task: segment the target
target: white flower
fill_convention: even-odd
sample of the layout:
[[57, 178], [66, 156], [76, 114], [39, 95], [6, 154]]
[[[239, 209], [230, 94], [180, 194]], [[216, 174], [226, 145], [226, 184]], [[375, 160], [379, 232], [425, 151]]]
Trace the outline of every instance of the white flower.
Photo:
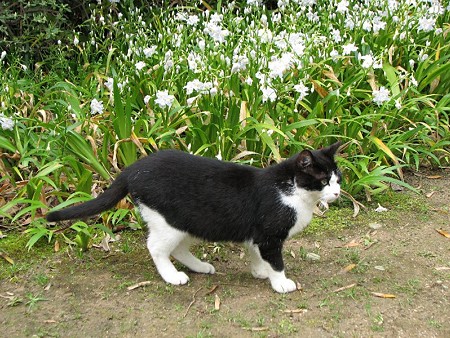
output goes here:
[[140, 61], [136, 63], [135, 66], [138, 71], [142, 70], [146, 65], [146, 63], [142, 61]]
[[374, 63], [374, 61], [372, 55], [368, 54], [368, 55], [361, 56], [360, 59], [364, 62], [362, 62], [361, 66], [366, 69], [372, 67], [372, 66]]
[[172, 95], [168, 94], [168, 90], [163, 90], [165, 91], [158, 91], [156, 94], [156, 98], [155, 103], [159, 105], [161, 108], [170, 107], [171, 107], [173, 102], [175, 99], [176, 98]]
[[113, 91], [113, 88], [114, 82], [113, 78], [108, 78], [106, 82], [104, 84], [108, 89], [109, 91]]
[[430, 17], [423, 17], [419, 19], [419, 24], [418, 29], [419, 33], [420, 31], [429, 32], [433, 30], [435, 26], [435, 19]]
[[287, 39], [292, 49], [296, 55], [301, 56], [303, 55], [306, 47], [305, 46], [305, 36], [299, 33], [290, 33]]
[[416, 87], [418, 86], [418, 82], [417, 81], [413, 75], [411, 75], [410, 80], [412, 85]]
[[284, 72], [288, 70], [292, 63], [293, 54], [289, 53], [284, 53], [281, 58], [275, 58], [270, 61], [268, 67], [270, 71], [269, 77], [274, 78], [278, 77], [282, 80]]
[[345, 21], [345, 28], [347, 28], [351, 30], [353, 30], [355, 27], [357, 19], [352, 17], [347, 17]]
[[219, 90], [215, 87], [212, 87], [209, 91], [209, 93], [212, 97], [216, 95], [218, 91]]
[[147, 105], [149, 102], [151, 97], [149, 96], [151, 95], [146, 95], [143, 100], [145, 105]]
[[0, 61], [2, 61], [6, 56], [7, 52], [6, 51], [2, 51], [1, 55], [0, 56]]
[[204, 30], [204, 32], [208, 34], [209, 36], [213, 38], [213, 40], [220, 43], [224, 43], [226, 38], [230, 33], [227, 29], [222, 29], [221, 27], [211, 20], [206, 26]]
[[186, 23], [191, 26], [195, 26], [200, 21], [198, 16], [196, 15], [191, 15], [186, 19]]
[[206, 44], [204, 40], [202, 39], [198, 41], [198, 45], [199, 49], [203, 51], [205, 50], [205, 46]]
[[174, 64], [172, 57], [173, 57], [173, 52], [170, 50], [169, 50], [165, 53], [164, 64], [164, 68], [166, 72], [172, 68]]
[[206, 94], [209, 93], [213, 86], [211, 82], [206, 82], [204, 83], [197, 79], [190, 81], [184, 86], [184, 89], [186, 89], [186, 94], [189, 95], [196, 91], [202, 94]]
[[402, 105], [401, 104], [400, 99], [396, 99], [398, 100], [395, 100], [395, 106], [398, 110], [401, 109]]
[[91, 114], [93, 115], [98, 114], [102, 114], [103, 112], [104, 107], [103, 106], [103, 102], [99, 101], [98, 100], [94, 98], [91, 102], [90, 106], [91, 110]]
[[341, 38], [340, 31], [337, 29], [332, 29], [331, 32], [332, 37], [335, 42], [338, 43], [342, 41], [342, 36]]
[[373, 18], [372, 28], [374, 33], [378, 33], [380, 30], [385, 29], [386, 25], [386, 22], [382, 21], [381, 18], [382, 17], [377, 16]]
[[[201, 72], [202, 62], [201, 56], [195, 52], [191, 51], [189, 54], [187, 59], [189, 68], [191, 70], [195, 73], [197, 73]], [[200, 69], [199, 67], [200, 64]]]
[[338, 3], [337, 8], [337, 12], [342, 13], [344, 13], [348, 11], [349, 2], [346, 0], [342, 0], [342, 1]]
[[379, 106], [380, 106], [384, 103], [389, 101], [390, 99], [390, 91], [383, 86], [378, 90], [374, 90], [372, 93], [373, 97], [373, 101]]
[[273, 34], [271, 30], [267, 28], [263, 28], [265, 29], [260, 29], [257, 31], [257, 35], [260, 39], [261, 43], [264, 43], [271, 42], [273, 38]]
[[143, 51], [143, 52], [146, 57], [150, 57], [154, 55], [156, 52], [157, 46], [153, 45], [153, 46], [145, 48]]
[[289, 3], [289, 0], [278, 0], [277, 5], [279, 9], [280, 10], [284, 10]]
[[3, 113], [0, 113], [0, 125], [3, 130], [13, 130], [13, 128], [15, 124], [14, 120], [5, 116]]
[[242, 71], [245, 71], [247, 66], [249, 62], [249, 59], [244, 55], [236, 55], [234, 56], [233, 57], [233, 62], [231, 72], [234, 73]]
[[353, 52], [355, 52], [359, 49], [352, 43], [342, 46], [343, 50], [343, 55], [348, 55], [352, 53]]
[[366, 20], [364, 21], [362, 26], [363, 30], [368, 31], [370, 32], [372, 29], [372, 23], [370, 21]]
[[216, 23], [216, 24], [223, 21], [223, 15], [221, 14], [213, 13], [215, 14], [211, 15], [210, 20], [211, 23]]
[[309, 88], [304, 85], [303, 82], [300, 82], [300, 83], [294, 86], [294, 90], [299, 93], [300, 93], [299, 99], [298, 100], [300, 101], [304, 99], [306, 97], [309, 92]]
[[336, 62], [338, 59], [339, 54], [338, 51], [337, 52], [334, 48], [330, 53], [330, 56], [333, 60], [334, 61]]
[[189, 98], [188, 98], [186, 102], [188, 106], [192, 106], [197, 99], [199, 97], [197, 96]]
[[276, 92], [273, 88], [269, 87], [262, 87], [261, 90], [263, 95], [262, 100], [264, 102], [266, 102], [268, 99], [270, 102], [274, 102], [276, 100], [277, 96]]
[[75, 36], [73, 42], [76, 47], [79, 43], [79, 40], [77, 36]]
[[419, 61], [423, 62], [424, 61], [428, 59], [429, 57], [429, 55], [422, 50], [419, 53]]

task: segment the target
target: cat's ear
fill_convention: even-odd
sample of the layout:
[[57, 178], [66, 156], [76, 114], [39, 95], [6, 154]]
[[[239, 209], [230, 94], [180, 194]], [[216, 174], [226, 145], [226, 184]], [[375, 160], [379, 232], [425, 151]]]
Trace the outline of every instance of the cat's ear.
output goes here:
[[306, 150], [302, 150], [297, 157], [296, 162], [298, 167], [302, 169], [304, 169], [312, 165], [313, 160], [313, 156], [311, 152], [312, 151]]
[[326, 154], [330, 157], [334, 157], [336, 153], [341, 146], [342, 142], [340, 141], [337, 142], [327, 147], [322, 149], [322, 152]]

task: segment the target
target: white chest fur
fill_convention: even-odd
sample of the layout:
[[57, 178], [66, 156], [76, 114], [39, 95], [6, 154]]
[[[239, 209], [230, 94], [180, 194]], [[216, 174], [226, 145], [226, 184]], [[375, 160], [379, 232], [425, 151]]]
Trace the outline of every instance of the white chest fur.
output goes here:
[[283, 193], [280, 194], [281, 200], [284, 205], [288, 206], [294, 210], [296, 214], [296, 221], [294, 225], [290, 230], [288, 236], [291, 237], [304, 229], [310, 222], [313, 216], [313, 211], [316, 204], [320, 197], [320, 193], [308, 191], [300, 188], [296, 187], [294, 193], [288, 195]]

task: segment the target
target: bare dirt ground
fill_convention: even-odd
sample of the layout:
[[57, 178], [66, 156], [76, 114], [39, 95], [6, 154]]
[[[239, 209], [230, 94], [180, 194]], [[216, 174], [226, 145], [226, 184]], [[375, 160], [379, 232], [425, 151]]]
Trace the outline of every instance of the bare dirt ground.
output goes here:
[[[388, 210], [380, 213], [374, 211], [378, 204], [370, 203], [356, 218], [352, 218], [352, 209], [345, 203], [338, 205], [322, 219], [316, 219], [312, 225], [314, 234], [303, 234], [288, 241], [285, 247], [286, 275], [300, 283], [301, 290], [283, 296], [272, 291], [268, 281], [256, 280], [251, 276], [245, 251], [240, 246], [204, 244], [196, 248], [197, 253], [215, 265], [218, 274], [211, 276], [189, 273], [191, 280], [188, 286], [175, 287], [165, 284], [157, 274], [146, 249], [144, 231], [122, 233], [119, 241], [112, 244], [110, 253], [94, 248], [81, 256], [66, 246], [59, 251], [34, 257], [36, 250], [8, 253], [15, 262], [17, 267], [0, 258], [0, 269], [9, 269], [0, 283], [0, 336], [7, 337], [154, 337], [444, 337], [450, 337], [450, 240], [435, 229], [450, 232], [450, 170], [442, 170], [437, 172], [409, 175], [408, 182], [422, 191], [419, 195], [410, 192], [386, 193], [377, 201]], [[131, 290], [127, 288], [145, 280], [148, 284]]]

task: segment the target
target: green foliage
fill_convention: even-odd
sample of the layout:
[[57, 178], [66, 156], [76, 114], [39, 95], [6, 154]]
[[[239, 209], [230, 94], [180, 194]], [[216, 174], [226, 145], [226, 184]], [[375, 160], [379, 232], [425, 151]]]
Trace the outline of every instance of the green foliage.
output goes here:
[[[29, 248], [42, 238], [52, 240], [54, 232], [42, 220], [49, 207], [59, 204], [58, 208], [86, 200], [106, 187], [116, 174], [139, 158], [159, 149], [176, 148], [196, 154], [260, 166], [278, 162], [304, 148], [318, 148], [339, 139], [348, 145], [338, 160], [344, 174], [343, 188], [352, 195], [370, 197], [386, 190], [393, 183], [413, 189], [403, 181], [403, 168], [423, 165], [447, 165], [450, 161], [450, 71], [449, 10], [430, 11], [426, 1], [415, 7], [402, 2], [392, 8], [382, 1], [350, 2], [357, 10], [339, 12], [333, 2], [319, 0], [314, 7], [302, 8], [293, 2], [277, 11], [247, 5], [246, 1], [232, 3], [187, 1], [175, 9], [165, 2], [143, 7], [141, 2], [128, 0], [87, 5], [82, 2], [28, 1], [17, 0], [9, 8], [1, 1], [0, 19], [9, 29], [0, 47], [6, 54], [0, 62], [0, 133], [0, 186], [5, 197], [0, 202], [0, 217], [15, 227], [28, 220]], [[136, 217], [127, 204], [125, 208], [107, 212], [101, 220], [102, 230], [106, 231]], [[87, 249], [93, 230], [81, 223], [76, 223], [77, 246]], [[13, 10], [21, 6], [24, 12], [20, 18], [24, 31], [14, 30]], [[435, 20], [433, 29], [424, 28], [421, 20], [425, 17]], [[380, 20], [386, 26], [375, 29]], [[357, 50], [344, 51], [353, 44]]]

